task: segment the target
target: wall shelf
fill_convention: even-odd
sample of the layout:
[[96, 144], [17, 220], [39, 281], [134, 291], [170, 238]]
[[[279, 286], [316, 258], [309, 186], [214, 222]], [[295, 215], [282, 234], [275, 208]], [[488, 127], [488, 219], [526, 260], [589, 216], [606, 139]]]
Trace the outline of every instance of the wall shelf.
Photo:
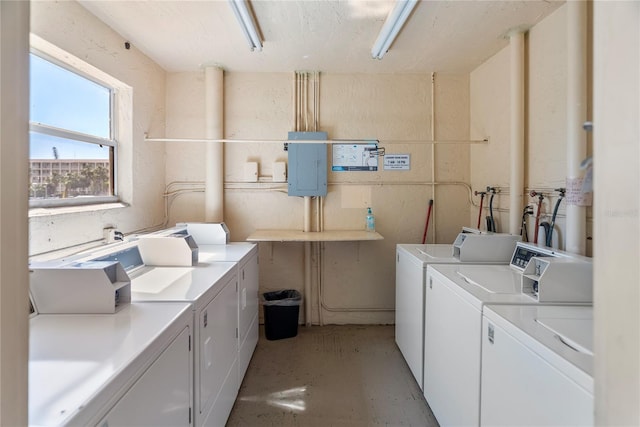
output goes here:
[[367, 241], [384, 240], [383, 236], [376, 232], [370, 232], [363, 230], [335, 230], [316, 232], [306, 232], [298, 230], [257, 230], [246, 238], [247, 241], [256, 242], [323, 242], [356, 241]]

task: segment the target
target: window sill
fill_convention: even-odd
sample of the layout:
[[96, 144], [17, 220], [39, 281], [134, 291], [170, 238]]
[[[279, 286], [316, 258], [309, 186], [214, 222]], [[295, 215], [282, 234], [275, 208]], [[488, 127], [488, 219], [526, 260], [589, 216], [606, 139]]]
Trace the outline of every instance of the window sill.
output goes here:
[[46, 207], [35, 207], [29, 209], [29, 218], [49, 216], [57, 215], [61, 215], [90, 212], [102, 211], [127, 207], [130, 205], [122, 202], [111, 202], [113, 203], [94, 204], [79, 206]]

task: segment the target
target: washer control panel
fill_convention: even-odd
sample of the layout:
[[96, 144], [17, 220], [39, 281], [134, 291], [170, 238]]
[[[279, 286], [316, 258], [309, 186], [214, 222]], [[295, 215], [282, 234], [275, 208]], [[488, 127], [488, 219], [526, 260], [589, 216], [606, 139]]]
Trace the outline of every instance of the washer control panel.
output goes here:
[[535, 245], [521, 242], [518, 242], [511, 259], [510, 265], [520, 270], [524, 270], [532, 257], [557, 257], [560, 255], [551, 250], [546, 250]]

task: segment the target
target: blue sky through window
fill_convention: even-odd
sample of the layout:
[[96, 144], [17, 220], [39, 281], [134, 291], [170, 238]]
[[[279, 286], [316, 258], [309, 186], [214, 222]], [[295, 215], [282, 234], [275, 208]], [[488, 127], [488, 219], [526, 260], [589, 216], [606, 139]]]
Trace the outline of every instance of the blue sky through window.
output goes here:
[[[30, 121], [104, 138], [110, 138], [110, 89], [63, 68], [31, 53], [30, 82]], [[54, 159], [53, 148], [55, 146], [59, 159], [109, 159], [109, 147], [55, 137], [31, 132], [30, 157], [41, 159]]]

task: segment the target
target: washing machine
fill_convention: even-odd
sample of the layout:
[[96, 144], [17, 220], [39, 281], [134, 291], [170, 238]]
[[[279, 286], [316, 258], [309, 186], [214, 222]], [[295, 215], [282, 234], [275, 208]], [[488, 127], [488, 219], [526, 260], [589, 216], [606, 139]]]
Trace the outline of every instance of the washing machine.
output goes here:
[[480, 425], [530, 425], [543, 426], [594, 425], [593, 401], [593, 308], [573, 306], [532, 306], [486, 305], [483, 312], [482, 339]]
[[464, 231], [458, 235], [453, 244], [398, 244], [396, 251], [396, 293], [395, 332], [396, 342], [420, 388], [423, 389], [424, 290], [427, 266], [431, 264], [485, 263], [490, 264], [507, 264], [520, 237], [506, 234], [488, 233], [481, 234]]
[[577, 256], [528, 243], [518, 242], [509, 265], [429, 265], [427, 269], [427, 284], [425, 294], [424, 358], [424, 395], [435, 416], [441, 425], [480, 425], [481, 334], [483, 309], [486, 304], [502, 305], [575, 304], [592, 305], [592, 265], [589, 258]]

